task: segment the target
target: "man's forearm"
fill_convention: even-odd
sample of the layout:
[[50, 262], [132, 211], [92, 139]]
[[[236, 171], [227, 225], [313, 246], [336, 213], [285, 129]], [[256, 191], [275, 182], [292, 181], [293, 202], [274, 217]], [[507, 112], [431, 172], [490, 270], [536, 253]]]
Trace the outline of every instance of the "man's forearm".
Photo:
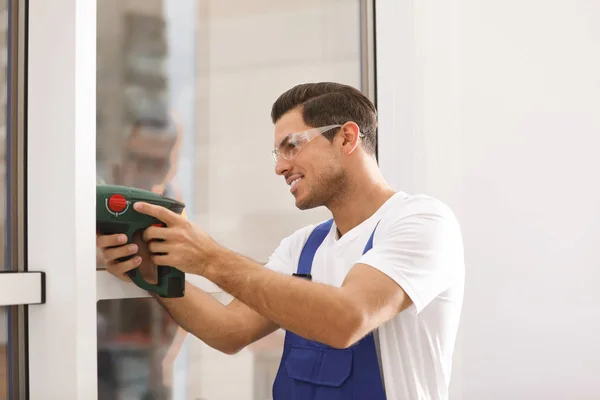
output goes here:
[[155, 296], [158, 301], [181, 327], [215, 349], [228, 353], [234, 353], [243, 343], [242, 331], [239, 320], [236, 315], [229, 310], [222, 304], [211, 296], [188, 282], [186, 282], [186, 292], [184, 298], [163, 298]]
[[315, 340], [336, 347], [344, 347], [350, 344], [348, 340], [355, 337], [354, 333], [361, 328], [362, 317], [350, 299], [342, 289], [308, 281], [298, 277], [291, 277], [272, 271], [245, 257], [224, 249], [210, 262], [204, 273], [205, 277], [265, 317], [282, 327], [308, 339]]

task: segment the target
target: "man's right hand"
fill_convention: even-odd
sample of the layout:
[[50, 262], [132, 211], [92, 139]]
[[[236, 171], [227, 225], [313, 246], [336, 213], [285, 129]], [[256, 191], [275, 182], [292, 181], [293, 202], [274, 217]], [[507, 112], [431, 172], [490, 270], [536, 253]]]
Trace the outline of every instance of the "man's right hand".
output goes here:
[[[158, 279], [156, 266], [150, 260], [150, 253], [146, 244], [143, 240], [141, 233], [133, 236], [133, 243], [126, 244], [127, 240], [127, 236], [122, 234], [102, 235], [98, 234], [96, 244], [101, 253], [104, 263], [108, 272], [117, 277], [125, 281], [130, 282], [127, 272], [135, 268], [139, 268], [143, 278], [149, 283], [156, 284]], [[135, 256], [125, 261], [118, 261], [121, 257]]]
[[[246, 346], [268, 335], [277, 330], [278, 326], [265, 318], [235, 298], [226, 306], [187, 281], [185, 298], [172, 299], [164, 298], [160, 300], [178, 324], [211, 347], [227, 354], [234, 354]], [[97, 246], [103, 258], [107, 271], [125, 281], [131, 282], [126, 272], [139, 266], [142, 275], [148, 283], [157, 283], [157, 268], [151, 263], [149, 251], [140, 234], [133, 237], [133, 243], [127, 245], [125, 240], [120, 239], [120, 235], [97, 235]], [[118, 261], [119, 258], [134, 255], [142, 262], [135, 263], [134, 258], [122, 262]]]

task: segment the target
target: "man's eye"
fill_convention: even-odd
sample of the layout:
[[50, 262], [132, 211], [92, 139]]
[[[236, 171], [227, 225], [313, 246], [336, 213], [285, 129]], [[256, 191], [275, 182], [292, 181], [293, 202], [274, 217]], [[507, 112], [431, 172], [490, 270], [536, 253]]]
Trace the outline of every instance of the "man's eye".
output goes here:
[[294, 149], [296, 147], [296, 143], [294, 142], [288, 142], [286, 145], [286, 149]]

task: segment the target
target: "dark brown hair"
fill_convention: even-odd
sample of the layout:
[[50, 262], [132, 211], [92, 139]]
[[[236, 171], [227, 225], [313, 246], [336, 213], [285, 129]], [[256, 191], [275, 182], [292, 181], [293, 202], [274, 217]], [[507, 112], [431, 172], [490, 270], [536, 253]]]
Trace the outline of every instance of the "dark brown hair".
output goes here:
[[[304, 123], [312, 127], [317, 127], [335, 124], [343, 124], [350, 121], [355, 122], [364, 136], [363, 143], [367, 151], [374, 155], [376, 151], [377, 113], [373, 103], [359, 90], [350, 86], [333, 82], [303, 83], [283, 93], [272, 106], [271, 117], [274, 124], [285, 114], [298, 107], [302, 107], [302, 114]], [[331, 140], [339, 130], [335, 130], [324, 133], [325, 137]]]

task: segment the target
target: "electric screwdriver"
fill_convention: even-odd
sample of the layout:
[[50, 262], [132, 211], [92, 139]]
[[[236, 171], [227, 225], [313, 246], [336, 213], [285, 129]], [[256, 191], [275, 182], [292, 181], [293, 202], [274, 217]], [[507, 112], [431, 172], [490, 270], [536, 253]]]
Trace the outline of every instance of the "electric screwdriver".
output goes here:
[[[136, 212], [133, 207], [134, 203], [140, 201], [165, 207], [178, 214], [182, 213], [185, 207], [183, 203], [150, 191], [123, 186], [115, 185], [97, 184], [96, 213], [96, 222], [97, 232], [101, 234], [113, 234], [122, 233], [126, 235], [128, 244], [133, 242], [134, 234], [151, 226], [164, 226], [163, 222], [151, 216]], [[170, 266], [158, 266], [158, 283], [154, 284], [147, 282], [142, 276], [139, 268], [128, 271], [128, 275], [135, 284], [141, 288], [155, 293], [162, 297], [174, 298], [183, 297], [185, 286], [185, 273]], [[124, 261], [134, 256], [120, 258], [119, 261]]]

